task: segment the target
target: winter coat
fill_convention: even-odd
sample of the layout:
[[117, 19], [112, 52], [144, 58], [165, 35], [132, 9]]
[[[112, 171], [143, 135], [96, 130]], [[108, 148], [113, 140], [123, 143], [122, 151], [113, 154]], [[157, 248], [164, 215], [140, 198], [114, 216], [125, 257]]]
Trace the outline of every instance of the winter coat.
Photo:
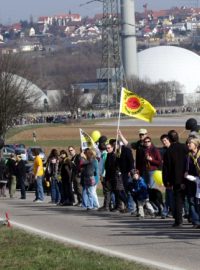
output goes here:
[[165, 159], [163, 162], [164, 167], [163, 174], [163, 178], [164, 182], [169, 182], [171, 186], [172, 186], [176, 189], [180, 189], [180, 185], [184, 182], [184, 174], [186, 170], [186, 158], [188, 151], [185, 144], [184, 144], [177, 142], [176, 143], [172, 143], [168, 149], [167, 148]]
[[134, 170], [134, 160], [132, 152], [130, 148], [123, 145], [121, 149], [121, 153], [119, 159], [119, 164], [120, 170], [122, 174], [127, 173], [129, 173], [133, 168]]
[[119, 191], [124, 190], [124, 187], [121, 172], [119, 169], [119, 158], [117, 158], [115, 153], [113, 152], [107, 154], [107, 158], [105, 162], [105, 181], [111, 182], [110, 183], [113, 191]]
[[[145, 165], [144, 170], [147, 171], [153, 171], [159, 169], [159, 168], [162, 164], [162, 161], [160, 153], [158, 149], [153, 145], [152, 145], [148, 148], [144, 148], [144, 167]], [[148, 160], [146, 159], [146, 155], [148, 155], [152, 157], [152, 160]]]
[[135, 199], [139, 201], [143, 201], [149, 198], [148, 193], [147, 186], [143, 178], [141, 176], [138, 180], [134, 180], [132, 181], [134, 182], [130, 183], [130, 187], [129, 187], [131, 191], [131, 193], [134, 198]]
[[72, 169], [71, 162], [68, 158], [64, 158], [66, 159], [60, 161], [59, 168], [61, 179], [62, 182], [67, 182], [67, 183], [71, 181]]
[[22, 160], [20, 160], [20, 161], [16, 163], [16, 174], [17, 178], [21, 178], [25, 179], [26, 177], [26, 169], [25, 162]]

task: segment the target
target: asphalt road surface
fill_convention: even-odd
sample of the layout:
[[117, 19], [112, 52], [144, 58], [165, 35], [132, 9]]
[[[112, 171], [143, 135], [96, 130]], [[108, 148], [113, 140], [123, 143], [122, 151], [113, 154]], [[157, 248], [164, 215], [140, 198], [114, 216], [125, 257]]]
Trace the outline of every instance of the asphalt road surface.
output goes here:
[[[190, 115], [178, 116], [172, 115], [168, 116], [166, 115], [162, 117], [159, 116], [155, 117], [154, 116], [152, 123], [144, 122], [144, 121], [133, 118], [129, 119], [121, 119], [120, 122], [120, 126], [143, 126], [147, 127], [152, 126], [152, 127], [157, 126], [164, 126], [185, 127], [185, 122], [190, 118], [195, 118], [199, 123], [199, 116], [195, 115]], [[117, 121], [111, 121], [107, 122], [105, 121], [95, 125], [104, 126], [117, 126]]]
[[33, 193], [27, 193], [27, 200], [0, 198], [0, 217], [4, 217], [5, 212], [8, 212], [10, 220], [13, 226], [20, 227], [29, 231], [72, 244], [109, 254], [145, 263], [154, 267], [152, 269], [175, 269], [173, 270], [183, 269], [194, 270], [199, 269], [200, 257], [200, 230], [191, 228], [193, 226], [185, 221], [183, 229], [175, 229], [171, 227], [173, 220], [164, 220], [159, 218], [139, 220], [128, 213], [126, 214], [108, 212], [104, 213], [96, 211], [88, 211], [78, 207], [63, 207], [49, 204], [50, 197], [46, 197], [44, 203], [33, 203], [34, 196]]

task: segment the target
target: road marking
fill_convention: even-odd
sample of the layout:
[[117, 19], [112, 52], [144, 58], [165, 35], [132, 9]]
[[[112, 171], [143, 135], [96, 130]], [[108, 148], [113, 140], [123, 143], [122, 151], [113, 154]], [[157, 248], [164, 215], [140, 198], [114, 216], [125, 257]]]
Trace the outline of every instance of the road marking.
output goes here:
[[33, 227], [29, 226], [13, 221], [10, 223], [15, 226], [28, 232], [30, 232], [47, 238], [52, 239], [71, 244], [71, 245], [80, 247], [93, 251], [99, 252], [105, 255], [114, 257], [118, 257], [126, 260], [133, 261], [137, 263], [145, 264], [145, 265], [150, 266], [157, 267], [155, 268], [166, 270], [185, 270], [187, 269], [177, 267], [163, 263], [135, 256], [129, 255], [119, 252], [110, 250], [106, 248], [95, 246], [97, 245], [88, 244], [88, 243], [76, 240], [66, 237], [52, 233], [37, 229]]

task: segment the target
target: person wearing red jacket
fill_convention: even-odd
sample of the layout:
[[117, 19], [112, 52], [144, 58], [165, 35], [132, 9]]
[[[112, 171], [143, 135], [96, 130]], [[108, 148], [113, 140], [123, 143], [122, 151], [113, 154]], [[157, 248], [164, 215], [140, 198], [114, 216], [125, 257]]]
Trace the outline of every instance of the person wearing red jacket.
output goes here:
[[155, 170], [158, 170], [162, 164], [162, 159], [159, 151], [153, 144], [150, 137], [146, 136], [144, 140], [144, 151], [143, 160], [142, 165], [143, 163], [142, 175], [144, 178], [149, 188], [155, 188], [156, 186], [156, 184], [153, 178], [153, 172], [154, 174]]

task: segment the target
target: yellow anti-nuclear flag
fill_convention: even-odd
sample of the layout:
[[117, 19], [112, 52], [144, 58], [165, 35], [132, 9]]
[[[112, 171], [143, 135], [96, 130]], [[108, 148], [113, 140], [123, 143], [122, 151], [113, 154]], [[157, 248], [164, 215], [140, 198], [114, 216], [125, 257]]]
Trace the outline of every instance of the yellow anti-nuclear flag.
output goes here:
[[123, 87], [121, 92], [120, 109], [120, 113], [126, 114], [126, 115], [140, 119], [144, 121], [151, 122], [156, 112], [156, 110], [148, 101], [128, 90], [124, 88]]
[[91, 137], [84, 131], [80, 128], [79, 127], [80, 134], [81, 146], [82, 150], [85, 150], [87, 148], [92, 148], [96, 149], [97, 147], [97, 146]]

